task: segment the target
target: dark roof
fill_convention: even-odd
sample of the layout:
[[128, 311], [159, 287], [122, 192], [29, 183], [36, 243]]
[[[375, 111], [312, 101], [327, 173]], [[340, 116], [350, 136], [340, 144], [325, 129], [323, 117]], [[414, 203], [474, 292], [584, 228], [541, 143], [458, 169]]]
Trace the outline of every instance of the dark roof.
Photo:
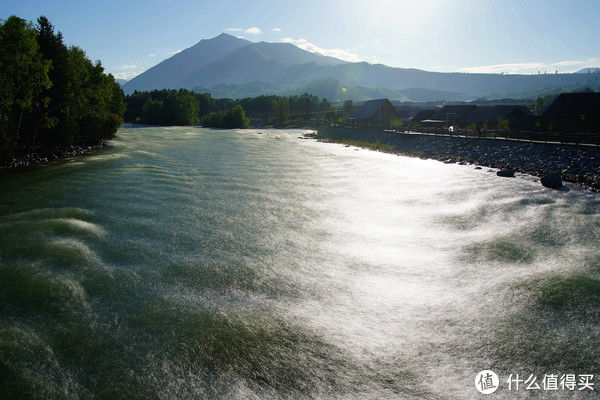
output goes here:
[[378, 99], [374, 100], [370, 100], [365, 102], [358, 110], [354, 111], [350, 117], [358, 119], [366, 119], [371, 117], [378, 111], [379, 111], [384, 104], [390, 101], [387, 99]]
[[[422, 110], [417, 113], [413, 120], [420, 122], [427, 122], [431, 123], [432, 120], [441, 121], [448, 121], [449, 118], [458, 124], [465, 125], [472, 123], [480, 124], [484, 122], [495, 123], [500, 119], [508, 119], [512, 126], [519, 127], [526, 127], [535, 123], [535, 116], [527, 107], [519, 105], [502, 105], [488, 106], [466, 105], [447, 105], [442, 108], [434, 110]], [[448, 114], [455, 114], [453, 117]]]
[[472, 123], [495, 122], [499, 119], [521, 119], [526, 120], [534, 117], [533, 113], [525, 106], [505, 105], [498, 105], [494, 106], [479, 106], [475, 109], [463, 117], [461, 123]]
[[600, 116], [600, 93], [594, 92], [588, 92], [584, 93], [561, 93], [552, 104], [544, 111], [543, 116], [548, 117], [577, 118], [583, 114], [590, 117], [596, 117]]
[[435, 109], [431, 109], [427, 110], [419, 110], [413, 118], [413, 120], [418, 122], [421, 121], [429, 119], [438, 111]]
[[474, 105], [445, 105], [442, 109], [438, 110], [430, 119], [442, 120], [446, 120], [448, 118], [448, 114], [454, 114], [454, 118], [457, 123], [464, 118], [467, 114], [474, 110], [478, 106]]

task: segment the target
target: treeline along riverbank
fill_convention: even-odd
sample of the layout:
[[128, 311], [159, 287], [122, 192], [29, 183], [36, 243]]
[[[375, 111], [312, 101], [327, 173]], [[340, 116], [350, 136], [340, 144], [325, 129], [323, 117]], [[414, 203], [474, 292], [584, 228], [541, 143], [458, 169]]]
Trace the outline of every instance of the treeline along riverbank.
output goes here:
[[4, 21], [0, 21], [0, 167], [17, 166], [82, 152], [94, 147], [113, 137], [123, 121], [122, 116], [125, 110], [121, 87], [110, 74], [105, 74], [101, 62], [92, 63], [86, 56], [83, 50], [74, 46], [66, 47], [60, 32], [55, 33], [53, 25], [43, 16], [38, 19], [36, 25], [12, 15]]
[[587, 146], [522, 142], [486, 138], [442, 136], [397, 133], [378, 130], [354, 129], [339, 127], [322, 127], [313, 136], [320, 140], [361, 146], [383, 151], [449, 162], [468, 163], [502, 169], [511, 169], [536, 176], [542, 176], [551, 172], [560, 172], [563, 180], [584, 185], [595, 191], [600, 190], [600, 148]]
[[336, 111], [328, 101], [309, 94], [287, 96], [265, 95], [256, 97], [237, 99], [223, 98], [217, 99], [206, 93], [198, 93], [184, 89], [175, 90], [171, 89], [136, 92], [125, 97], [126, 106], [125, 119], [128, 122], [158, 125], [192, 125], [201, 124], [207, 127], [232, 128], [245, 128], [250, 125], [257, 126], [271, 125], [280, 126], [291, 123], [304, 123], [323, 119], [332, 120], [337, 117]]

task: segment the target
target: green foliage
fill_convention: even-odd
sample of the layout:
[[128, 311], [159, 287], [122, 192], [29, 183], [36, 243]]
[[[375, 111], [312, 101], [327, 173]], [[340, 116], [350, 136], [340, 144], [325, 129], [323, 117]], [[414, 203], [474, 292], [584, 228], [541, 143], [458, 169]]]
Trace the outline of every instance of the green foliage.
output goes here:
[[51, 86], [48, 74], [51, 62], [42, 58], [37, 40], [37, 34], [31, 24], [15, 16], [10, 16], [0, 27], [0, 155], [11, 155], [18, 146], [24, 114], [31, 112], [34, 106], [43, 106], [47, 104], [47, 100], [43, 95], [43, 91]]
[[498, 119], [496, 128], [500, 131], [505, 131], [509, 130], [509, 120], [507, 119]]
[[400, 130], [404, 128], [404, 121], [401, 119], [394, 119], [389, 122], [389, 126], [391, 129]]
[[136, 92], [126, 97], [127, 108], [125, 114], [127, 120], [148, 124], [165, 125], [194, 125], [199, 123], [199, 113], [201, 108], [206, 110], [214, 105], [214, 100], [206, 95], [198, 95], [190, 91], [184, 89], [176, 90], [165, 90], [155, 90], [151, 92]]
[[274, 119], [280, 124], [284, 124], [290, 116], [290, 110], [289, 103], [288, 99], [283, 97], [284, 98], [279, 98], [274, 102], [273, 107], [273, 111]]
[[477, 129], [477, 123], [473, 122], [473, 123], [468, 124], [466, 128], [467, 130], [472, 131], [476, 131]]
[[206, 127], [214, 127], [231, 129], [240, 128], [247, 128], [249, 124], [249, 119], [245, 115], [244, 111], [240, 105], [239, 105], [227, 110], [221, 110], [205, 115], [202, 119], [202, 125]]
[[326, 111], [325, 116], [325, 120], [329, 122], [336, 122], [338, 119], [338, 115], [336, 109], [332, 106], [330, 105], [328, 110]]
[[73, 144], [91, 144], [113, 137], [121, 123], [124, 106], [122, 90], [111, 75], [106, 75], [100, 63], [93, 64], [80, 48], [64, 46], [61, 33], [55, 34], [53, 25], [43, 16], [38, 19], [38, 27], [15, 16], [11, 16], [0, 24], [0, 107], [0, 157], [6, 158], [37, 150], [50, 151]]
[[348, 114], [352, 112], [353, 107], [353, 103], [352, 100], [346, 100], [344, 103], [343, 108], [343, 112], [344, 114]]
[[559, 95], [558, 93], [554, 93], [546, 96], [541, 97], [543, 96], [537, 97], [537, 98], [534, 104], [534, 113], [537, 115], [541, 115]]
[[283, 124], [289, 121], [300, 123], [312, 120], [331, 120], [337, 118], [337, 112], [328, 101], [309, 94], [296, 95], [287, 97], [274, 95], [262, 96], [234, 100], [229, 98], [215, 99], [208, 93], [201, 94], [183, 89], [179, 91], [164, 89], [147, 92], [136, 92], [125, 97], [127, 107], [124, 118], [128, 121], [164, 125], [187, 125], [196, 124], [205, 117], [213, 113], [211, 117], [206, 119], [211, 126], [221, 126], [217, 119], [228, 110], [234, 109], [239, 105], [244, 112], [245, 117], [265, 121], [274, 120], [279, 124]]
[[141, 112], [141, 122], [149, 124], [160, 124], [163, 119], [165, 119], [164, 112], [164, 104], [162, 101], [150, 99], [143, 105]]

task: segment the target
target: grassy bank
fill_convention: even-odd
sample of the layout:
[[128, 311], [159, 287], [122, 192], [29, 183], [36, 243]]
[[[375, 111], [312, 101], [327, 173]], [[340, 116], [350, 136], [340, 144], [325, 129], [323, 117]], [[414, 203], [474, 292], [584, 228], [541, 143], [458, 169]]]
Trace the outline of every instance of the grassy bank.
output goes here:
[[349, 146], [353, 146], [378, 151], [388, 153], [417, 157], [422, 157], [422, 152], [414, 150], [401, 150], [392, 145], [383, 143], [379, 141], [373, 142], [358, 140], [338, 138], [317, 134], [313, 134], [311, 135], [306, 135], [313, 137], [322, 142], [335, 143], [343, 144]]

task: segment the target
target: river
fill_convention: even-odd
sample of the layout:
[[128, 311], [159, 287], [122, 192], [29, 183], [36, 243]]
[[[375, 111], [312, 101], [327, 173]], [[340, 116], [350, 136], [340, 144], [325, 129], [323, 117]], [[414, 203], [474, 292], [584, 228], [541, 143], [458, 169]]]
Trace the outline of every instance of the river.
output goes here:
[[572, 187], [564, 192], [546, 189], [533, 177], [500, 178], [488, 171], [302, 139], [302, 130], [212, 130], [189, 127], [124, 126], [110, 145], [92, 154], [22, 171], [0, 173], [0, 391], [8, 398], [342, 398], [461, 399], [478, 397], [473, 380], [480, 370], [494, 370], [501, 379], [495, 398], [594, 396], [600, 390], [509, 390], [506, 381], [510, 374], [537, 375], [540, 387], [544, 374], [592, 374], [600, 387], [600, 196]]

